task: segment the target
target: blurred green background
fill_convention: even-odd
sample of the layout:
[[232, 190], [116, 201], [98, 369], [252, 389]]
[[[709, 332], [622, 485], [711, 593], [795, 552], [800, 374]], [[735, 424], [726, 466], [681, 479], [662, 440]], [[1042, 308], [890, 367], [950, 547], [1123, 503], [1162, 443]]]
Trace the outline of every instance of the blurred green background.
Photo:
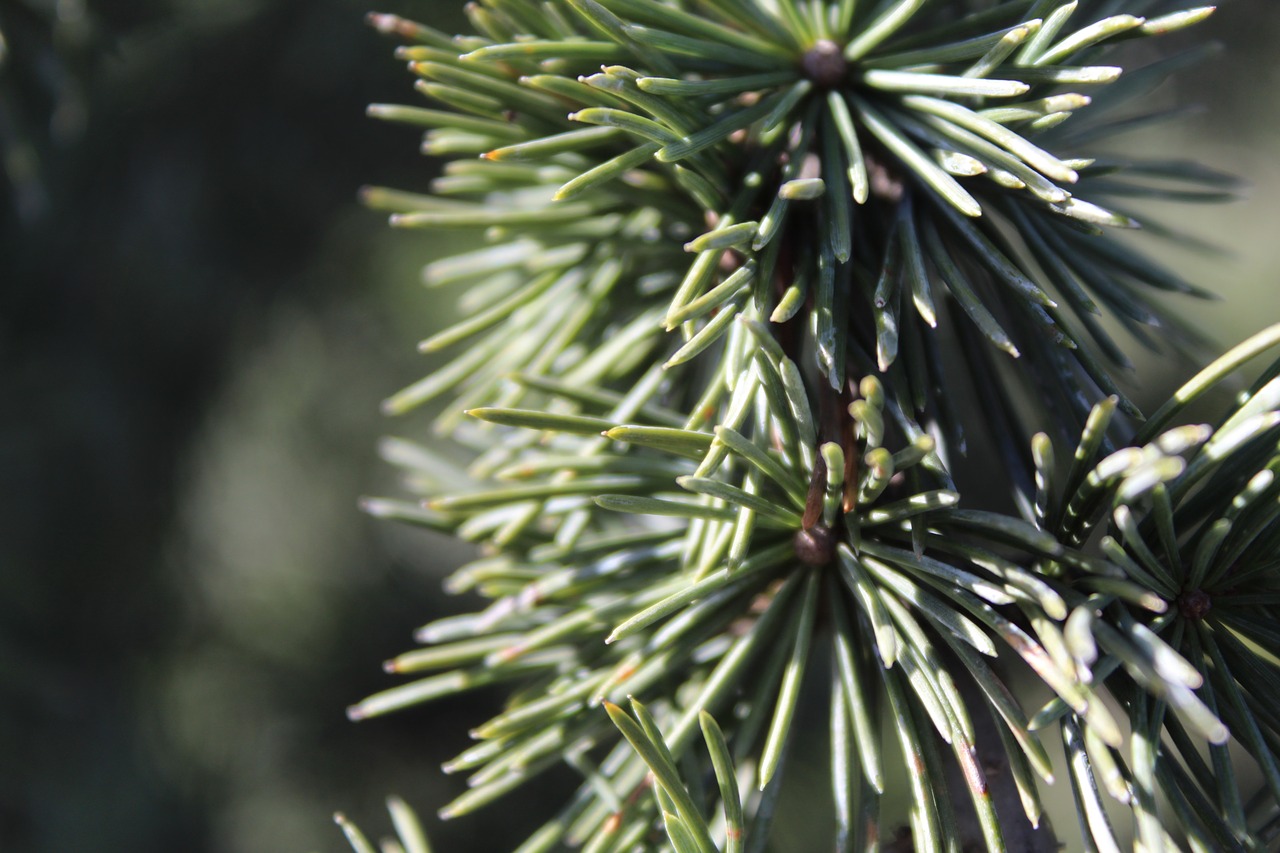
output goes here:
[[[378, 663], [409, 646], [413, 628], [466, 603], [442, 598], [439, 580], [466, 552], [448, 541], [366, 520], [355, 508], [358, 494], [394, 492], [393, 475], [375, 457], [380, 434], [426, 435], [424, 420], [385, 421], [377, 402], [431, 368], [413, 346], [450, 312], [417, 284], [417, 269], [432, 256], [431, 235], [394, 233], [353, 200], [363, 182], [424, 189], [434, 167], [417, 156], [414, 133], [366, 121], [368, 101], [414, 101], [409, 80], [386, 42], [360, 24], [365, 2], [353, 0], [0, 0], [0, 139], [5, 165], [0, 197], [0, 851], [337, 851], [345, 848], [328, 815], [342, 808], [377, 835], [387, 825], [380, 800], [395, 791], [427, 816], [461, 789], [437, 770], [485, 712], [460, 700], [356, 726], [345, 720], [345, 705], [390, 683]], [[1280, 10], [1272, 0], [1234, 0], [1201, 30], [1230, 48], [1182, 78], [1175, 98], [1203, 103], [1205, 110], [1127, 141], [1132, 148], [1199, 159], [1249, 177], [1250, 195], [1233, 206], [1166, 210], [1165, 220], [1227, 249], [1220, 257], [1150, 242], [1191, 279], [1225, 295], [1223, 303], [1179, 306], [1213, 337], [1229, 343], [1280, 317], [1276, 283], [1280, 181]], [[430, 827], [440, 851], [508, 850], [556, 793], [539, 789], [478, 818]], [[460, 2], [403, 0], [382, 6], [450, 30], [461, 25]], [[1154, 399], [1187, 373], [1187, 367], [1153, 356], [1145, 361], [1140, 397]], [[46, 5], [62, 18], [52, 29], [37, 15]]]

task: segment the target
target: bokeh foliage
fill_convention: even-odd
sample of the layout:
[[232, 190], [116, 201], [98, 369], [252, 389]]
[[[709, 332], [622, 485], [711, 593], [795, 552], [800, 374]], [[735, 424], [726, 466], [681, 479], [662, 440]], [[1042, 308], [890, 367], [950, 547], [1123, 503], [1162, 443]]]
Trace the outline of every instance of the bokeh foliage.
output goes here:
[[[340, 716], [345, 701], [384, 684], [368, 663], [401, 648], [405, 626], [462, 601], [439, 602], [430, 565], [388, 589], [379, 565], [384, 546], [337, 495], [318, 509], [288, 501], [289, 492], [376, 491], [377, 469], [362, 462], [376, 434], [413, 428], [379, 421], [370, 400], [419, 374], [420, 363], [396, 357], [443, 314], [433, 296], [413, 289], [411, 267], [433, 249], [413, 235], [382, 241], [377, 219], [355, 211], [354, 187], [370, 181], [423, 189], [435, 168], [413, 159], [402, 134], [359, 121], [365, 103], [404, 98], [401, 69], [385, 60], [385, 45], [358, 25], [368, 5], [349, 1], [90, 1], [91, 49], [63, 61], [82, 78], [85, 126], [65, 143], [50, 144], [48, 102], [22, 101], [50, 204], [35, 225], [18, 223], [12, 196], [0, 203], [0, 386], [7, 404], [0, 408], [0, 569], [3, 663], [0, 751], [11, 769], [0, 793], [0, 844], [6, 849], [251, 850], [344, 847], [323, 816], [339, 806], [378, 826], [384, 790], [396, 789], [424, 812], [452, 795], [436, 787], [435, 763], [465, 745], [465, 726], [498, 707], [490, 693], [431, 709], [433, 737], [422, 737], [426, 714], [352, 730]], [[1259, 108], [1275, 89], [1276, 18], [1269, 0], [1234, 0], [1202, 26], [1231, 46], [1231, 60], [1213, 59], [1179, 80], [1180, 99], [1209, 104], [1210, 113], [1137, 138], [1149, 149], [1202, 158], [1247, 173], [1255, 189], [1243, 205], [1180, 214], [1180, 226], [1238, 249], [1239, 259], [1178, 255], [1185, 276], [1229, 297], [1196, 310], [1220, 340], [1241, 338], [1261, 323], [1254, 307], [1272, 294], [1271, 203], [1280, 175], [1255, 152], [1275, 147], [1274, 111]], [[272, 666], [227, 637], [225, 610], [211, 612], [191, 578], [204, 574], [209, 552], [174, 547], [196, 530], [241, 562], [267, 518], [297, 519], [315, 511], [328, 521], [275, 540], [297, 594], [311, 601], [327, 572], [310, 572], [307, 554], [330, 553], [365, 593], [327, 586], [337, 619], [324, 624], [330, 652], [307, 666]], [[479, 841], [476, 822], [431, 825], [438, 849], [505, 849], [530, 821], [509, 807]], [[313, 608], [244, 610], [259, 649], [306, 635]], [[197, 470], [238, 471], [234, 511], [210, 529]], [[189, 706], [167, 705], [175, 668], [198, 684], [201, 672], [222, 673]], [[1146, 408], [1180, 378], [1163, 363], [1143, 363], [1152, 386], [1125, 390]], [[200, 764], [170, 736], [177, 727], [235, 760]], [[280, 575], [243, 570], [235, 577], [248, 601]], [[243, 730], [289, 733], [287, 749], [261, 749]], [[433, 22], [450, 33], [464, 26], [459, 13], [441, 4]], [[353, 313], [371, 323], [344, 350], [331, 343], [352, 329]], [[426, 549], [396, 541], [390, 551], [401, 567]], [[10, 51], [6, 76], [22, 53], [51, 44], [45, 34]], [[44, 5], [9, 0], [0, 4], [2, 18]], [[341, 485], [319, 460], [347, 459]], [[282, 408], [304, 388], [312, 408]], [[331, 535], [358, 545], [325, 549]], [[255, 465], [263, 454], [288, 465]]]

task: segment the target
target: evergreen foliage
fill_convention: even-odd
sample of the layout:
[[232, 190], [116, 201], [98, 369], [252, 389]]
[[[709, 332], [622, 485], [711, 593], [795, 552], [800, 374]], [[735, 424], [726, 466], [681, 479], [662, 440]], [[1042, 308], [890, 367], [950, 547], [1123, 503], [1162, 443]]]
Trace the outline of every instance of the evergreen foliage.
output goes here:
[[[1079, 805], [1081, 844], [1116, 850], [1107, 798], [1131, 809], [1139, 849], [1257, 850], [1280, 834], [1280, 685], [1273, 614], [1280, 544], [1280, 362], [1269, 368], [1216, 425], [1181, 424], [1185, 408], [1280, 342], [1279, 326], [1227, 353], [1145, 420], [1111, 375], [1131, 366], [1105, 321], [1143, 344], [1199, 353], [1202, 344], [1162, 305], [1164, 294], [1205, 295], [1132, 245], [1139, 201], [1229, 199], [1236, 182], [1200, 165], [1105, 154], [1105, 138], [1167, 114], [1141, 111], [1144, 97], [1200, 48], [1121, 73], [1121, 43], [1189, 27], [1214, 11], [1149, 0], [881, 0], [488, 0], [466, 7], [477, 34], [454, 37], [388, 14], [370, 21], [393, 36], [431, 107], [374, 105], [372, 116], [427, 128], [425, 153], [455, 156], [428, 196], [374, 187], [364, 197], [400, 227], [480, 231], [484, 245], [427, 266], [428, 286], [463, 285], [461, 322], [423, 341], [423, 351], [456, 350], [453, 362], [386, 401], [393, 415], [444, 397], [439, 433], [470, 458], [466, 469], [401, 439], [385, 446], [421, 501], [367, 500], [369, 512], [453, 533], [483, 548], [448, 584], [492, 599], [486, 610], [429, 624], [418, 635], [427, 646], [387, 662], [390, 672], [424, 675], [352, 706], [359, 720], [474, 687], [507, 683], [512, 697], [446, 770], [469, 773], [469, 790], [441, 812], [450, 818], [480, 809], [559, 764], [581, 772], [580, 791], [519, 850], [764, 850], [803, 703], [825, 704], [837, 849], [890, 849], [896, 827], [883, 812], [892, 779], [907, 779], [909, 840], [916, 850], [1053, 849], [1039, 787], [1065, 775]], [[967, 433], [990, 436], [1019, 514], [984, 509], [953, 471]], [[1012, 681], [1032, 673], [1057, 697], [1029, 714]], [[1059, 729], [1068, 766], [1055, 769], [1040, 738]], [[1008, 797], [988, 774], [1006, 765]]]

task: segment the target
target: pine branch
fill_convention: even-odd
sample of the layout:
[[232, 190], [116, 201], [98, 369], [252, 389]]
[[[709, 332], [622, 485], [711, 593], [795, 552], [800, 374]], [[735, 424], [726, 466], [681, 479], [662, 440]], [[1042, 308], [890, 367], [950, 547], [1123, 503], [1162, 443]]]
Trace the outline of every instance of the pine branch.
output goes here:
[[[429, 624], [418, 635], [429, 647], [387, 662], [392, 673], [432, 673], [365, 699], [348, 711], [359, 720], [474, 687], [508, 683], [512, 697], [447, 769], [470, 772], [468, 791], [440, 813], [451, 818], [485, 807], [563, 761], [585, 777], [576, 796], [521, 848], [763, 850], [802, 706], [828, 702], [839, 849], [877, 837], [889, 762], [901, 761], [908, 787], [910, 843], [918, 850], [954, 849], [963, 838], [995, 851], [1046, 843], [1038, 785], [1057, 776], [1037, 731], [1059, 721], [1087, 843], [1110, 844], [1102, 791], [1127, 803], [1144, 846], [1185, 837], [1207, 849], [1254, 849], [1275, 831], [1276, 766], [1269, 622], [1275, 564], [1276, 368], [1216, 427], [1167, 427], [1190, 400], [1275, 342], [1273, 330], [1210, 367], [1135, 433], [1138, 413], [1110, 373], [1130, 362], [1099, 320], [1104, 311], [1143, 343], [1190, 351], [1201, 345], [1163, 310], [1159, 294], [1205, 295], [1130, 245], [1135, 199], [1223, 201], [1235, 183], [1195, 165], [1090, 156], [1100, 141], [1146, 119], [1130, 107], [1182, 60], [1122, 73], [1117, 44], [1194, 25], [1214, 10], [1147, 2], [1014, 3], [568, 0], [492, 0], [467, 6], [477, 35], [452, 37], [390, 15], [371, 16], [374, 25], [411, 43], [399, 49], [432, 108], [374, 106], [372, 116], [427, 128], [424, 152], [455, 157], [428, 196], [370, 188], [365, 200], [404, 228], [482, 230], [485, 246], [427, 266], [429, 286], [464, 285], [465, 319], [423, 341], [424, 351], [458, 350], [451, 364], [386, 401], [394, 415], [441, 397], [452, 401], [437, 427], [473, 455], [466, 474], [406, 442], [388, 447], [424, 504], [369, 500], [368, 510], [484, 544], [484, 557], [457, 570], [447, 586], [491, 599], [486, 610]], [[950, 471], [968, 430], [993, 434], [1024, 515], [1012, 517], [972, 505]], [[1247, 803], [1224, 743], [1229, 730], [1250, 747], [1268, 788]], [[1057, 696], [1031, 721], [997, 671], [1031, 672]], [[1056, 434], [1030, 437], [1018, 414], [1029, 394]], [[961, 412], [955, 383], [967, 375], [982, 405]], [[1079, 437], [1074, 459], [1060, 471], [1054, 442]], [[986, 766], [1007, 767], [993, 794]], [[1118, 700], [1130, 735], [1102, 699]], [[812, 664], [829, 649], [831, 674]], [[1209, 743], [1209, 773], [1195, 745]]]

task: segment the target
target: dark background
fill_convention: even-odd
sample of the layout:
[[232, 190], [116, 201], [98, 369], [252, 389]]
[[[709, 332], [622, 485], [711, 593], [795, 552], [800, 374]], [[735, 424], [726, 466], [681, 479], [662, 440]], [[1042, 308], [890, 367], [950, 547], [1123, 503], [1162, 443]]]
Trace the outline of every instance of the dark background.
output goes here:
[[[344, 706], [390, 683], [378, 663], [410, 645], [412, 629], [460, 603], [441, 599], [439, 577], [466, 555], [450, 543], [364, 519], [356, 509], [356, 496], [396, 488], [375, 450], [379, 434], [426, 435], [423, 420], [385, 421], [376, 404], [430, 368], [412, 349], [448, 311], [417, 285], [417, 269], [433, 252], [431, 236], [394, 234], [353, 200], [363, 182], [423, 189], [434, 167], [416, 155], [416, 134], [363, 119], [369, 101], [415, 102], [409, 81], [386, 41], [361, 25], [364, 0], [149, 0], [93, 3], [52, 30], [31, 12], [37, 0], [0, 0], [0, 23], [10, 52], [0, 73], [0, 427], [0, 851], [335, 851], [345, 848], [328, 815], [345, 809], [376, 835], [387, 825], [380, 798], [394, 791], [428, 815], [459, 791], [437, 766], [467, 744], [465, 733], [483, 714], [458, 701], [355, 726], [344, 719]], [[1203, 28], [1231, 49], [1181, 78], [1181, 93], [1208, 109], [1128, 143], [1162, 156], [1194, 156], [1250, 178], [1250, 198], [1229, 208], [1177, 209], [1165, 217], [1232, 250], [1213, 257], [1147, 244], [1227, 302], [1179, 307], [1225, 344], [1275, 320], [1280, 78], [1274, 56], [1280, 13], [1271, 0], [1235, 0]], [[440, 851], [509, 849], [530, 823], [507, 804], [478, 818], [430, 828]], [[407, 0], [382, 7], [455, 30], [462, 19], [453, 0]], [[1153, 400], [1187, 371], [1155, 356], [1142, 365], [1140, 395]]]

